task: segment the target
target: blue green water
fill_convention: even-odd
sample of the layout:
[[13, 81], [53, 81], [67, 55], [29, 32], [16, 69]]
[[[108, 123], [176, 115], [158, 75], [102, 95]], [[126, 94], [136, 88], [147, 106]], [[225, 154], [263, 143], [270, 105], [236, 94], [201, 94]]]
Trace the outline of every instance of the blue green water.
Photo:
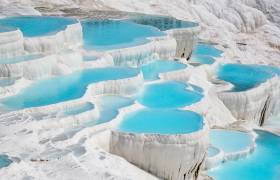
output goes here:
[[142, 66], [141, 65], [141, 70], [143, 74], [144, 79], [147, 80], [155, 80], [159, 79], [159, 73], [162, 73], [176, 70], [183, 69], [187, 67], [185, 64], [180, 63], [173, 60], [156, 60]]
[[99, 102], [98, 107], [100, 116], [95, 120], [94, 124], [98, 124], [107, 122], [111, 120], [116, 117], [120, 108], [128, 106], [132, 104], [133, 104], [134, 100], [133, 99], [119, 96], [107, 95], [103, 96], [102, 95], [99, 99]]
[[193, 52], [192, 53], [193, 56], [207, 56], [216, 57], [220, 57], [222, 53], [222, 51], [215, 48], [213, 45], [209, 44], [202, 43], [198, 43], [194, 48]]
[[0, 64], [12, 64], [25, 61], [29, 61], [44, 57], [44, 55], [40, 54], [30, 54], [26, 55], [22, 55], [11, 58], [4, 58], [0, 59]]
[[138, 102], [148, 107], [155, 108], [175, 108], [182, 107], [193, 104], [194, 103], [200, 101], [203, 96], [200, 92], [186, 89], [188, 85], [181, 83], [173, 81], [168, 81], [166, 82], [158, 83], [154, 83], [146, 85], [143, 90], [139, 95], [137, 98]]
[[[280, 152], [280, 137], [267, 132], [261, 131], [256, 131], [258, 135], [256, 141], [257, 145], [255, 151], [251, 154], [244, 158], [239, 159], [235, 161], [229, 161], [220, 165], [216, 168], [209, 170], [208, 173], [211, 176], [215, 178], [215, 180], [274, 180], [280, 180], [280, 160], [279, 156]], [[229, 141], [232, 139], [228, 139]]]
[[147, 26], [140, 25], [135, 23], [124, 20], [87, 20], [82, 22], [83, 32], [84, 47], [87, 49], [105, 50], [119, 48], [123, 48], [143, 44], [148, 42], [147, 37], [160, 36], [164, 35], [164, 33], [155, 28]]
[[279, 68], [271, 66], [258, 65], [234, 64], [225, 64], [221, 66], [220, 66], [217, 73], [217, 77], [222, 80], [232, 83], [234, 86], [233, 91], [244, 91], [255, 87], [276, 75], [280, 75], [280, 72]]
[[219, 154], [220, 150], [214, 147], [210, 146], [207, 151], [207, 155], [208, 157], [212, 157], [218, 154]]
[[212, 57], [207, 55], [195, 55], [191, 58], [191, 62], [203, 64], [213, 64], [215, 61], [216, 60]]
[[9, 26], [17, 28], [21, 30], [24, 36], [28, 37], [43, 36], [55, 33], [62, 30], [66, 28], [67, 25], [73, 24], [78, 22], [79, 21], [73, 19], [61, 17], [43, 16], [20, 16], [16, 17], [9, 17], [1, 19], [0, 20], [0, 25], [5, 26]]
[[2, 99], [0, 101], [6, 108], [13, 109], [19, 109], [47, 105], [65, 101], [80, 98], [85, 92], [89, 84], [107, 80], [113, 80], [126, 78], [130, 77], [135, 76], [139, 73], [139, 69], [120, 67], [110, 67], [106, 68], [88, 69], [84, 70], [75, 72], [71, 74], [36, 81], [26, 88], [22, 89], [19, 93], [13, 96]]
[[0, 153], [0, 169], [4, 167], [5, 167], [9, 166], [12, 162], [12, 160], [10, 160], [8, 156], [4, 155], [1, 155]]
[[147, 25], [155, 27], [161, 30], [162, 31], [170, 30], [171, 29], [184, 28], [188, 28], [196, 26], [198, 26], [198, 23], [191, 22], [179, 20], [172, 17], [165, 16], [147, 15], [141, 15], [143, 16], [139, 16], [130, 18], [130, 20], [138, 24]]
[[4, 26], [2, 25], [0, 25], [0, 33], [7, 32], [14, 31], [18, 28]]
[[184, 134], [193, 132], [198, 130], [203, 127], [203, 121], [202, 117], [198, 114], [190, 111], [183, 111], [171, 109], [141, 109], [143, 110], [138, 110], [129, 114], [125, 115], [124, 119], [121, 122], [116, 129], [117, 131], [134, 133], [169, 134]]
[[252, 137], [247, 133], [237, 131], [225, 130], [215, 129], [217, 130], [211, 130], [209, 134], [210, 140], [210, 144], [215, 147], [225, 152], [226, 153], [230, 153], [238, 151], [241, 151], [249, 147], [253, 144], [254, 144]]

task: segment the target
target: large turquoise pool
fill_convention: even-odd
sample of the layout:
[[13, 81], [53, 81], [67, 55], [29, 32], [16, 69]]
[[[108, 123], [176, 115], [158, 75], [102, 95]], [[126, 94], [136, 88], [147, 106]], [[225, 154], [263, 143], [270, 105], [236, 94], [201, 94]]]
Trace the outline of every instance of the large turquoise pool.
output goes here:
[[234, 86], [233, 91], [244, 91], [255, 87], [276, 75], [280, 75], [280, 71], [279, 68], [271, 66], [258, 65], [238, 64], [225, 64], [221, 66], [220, 66], [217, 72], [217, 77], [222, 80], [232, 83]]
[[[208, 174], [217, 180], [259, 180], [280, 180], [280, 160], [279, 156], [280, 150], [280, 137], [267, 132], [261, 131], [256, 131], [258, 135], [256, 141], [257, 145], [255, 151], [250, 155], [244, 158], [239, 159], [234, 161], [229, 161], [224, 163], [219, 166], [208, 171]], [[228, 139], [229, 142], [233, 139]]]
[[147, 25], [155, 27], [161, 30], [162, 31], [170, 30], [171, 29], [184, 28], [188, 28], [198, 26], [198, 23], [191, 22], [179, 20], [172, 17], [166, 16], [147, 15], [141, 15], [143, 16], [139, 16], [130, 18], [130, 20], [138, 24]]
[[154, 80], [159, 79], [159, 73], [162, 73], [176, 70], [183, 69], [187, 67], [185, 64], [180, 63], [173, 60], [156, 60], [142, 66], [141, 69], [143, 76], [145, 80]]
[[17, 28], [21, 30], [24, 36], [29, 37], [42, 36], [52, 34], [62, 30], [66, 28], [67, 25], [73, 24], [78, 22], [77, 20], [69, 18], [62, 17], [42, 16], [20, 16], [16, 17], [9, 17], [1, 19], [0, 20], [0, 24], [1, 26], [5, 26]]
[[148, 37], [160, 36], [164, 35], [164, 33], [155, 28], [148, 26], [141, 25], [125, 20], [87, 20], [82, 22], [83, 31], [84, 47], [87, 49], [106, 50], [110, 49], [123, 48], [143, 44], [148, 42]]
[[188, 85], [181, 83], [173, 81], [168, 81], [166, 82], [156, 83], [152, 83], [145, 86], [142, 92], [141, 91], [138, 97], [137, 96], [137, 101], [146, 106], [152, 108], [176, 108], [185, 106], [190, 105], [196, 102], [200, 101], [203, 96], [199, 91], [187, 89], [190, 85]]
[[0, 153], [0, 169], [4, 167], [5, 167], [9, 166], [12, 162], [12, 159], [11, 161], [7, 155], [1, 155]]
[[202, 117], [198, 114], [190, 111], [183, 111], [171, 109], [142, 109], [125, 115], [123, 119], [116, 129], [118, 131], [132, 133], [137, 133], [160, 134], [185, 134], [197, 131], [203, 127], [203, 121]]
[[11, 109], [19, 109], [47, 105], [60, 102], [69, 100], [79, 98], [84, 94], [89, 84], [107, 80], [113, 80], [126, 78], [130, 77], [135, 76], [139, 73], [139, 69], [120, 67], [109, 67], [107, 68], [88, 69], [81, 71], [75, 72], [71, 74], [36, 81], [28, 87], [23, 89], [17, 94], [13, 96], [2, 99], [0, 101], [4, 107]]

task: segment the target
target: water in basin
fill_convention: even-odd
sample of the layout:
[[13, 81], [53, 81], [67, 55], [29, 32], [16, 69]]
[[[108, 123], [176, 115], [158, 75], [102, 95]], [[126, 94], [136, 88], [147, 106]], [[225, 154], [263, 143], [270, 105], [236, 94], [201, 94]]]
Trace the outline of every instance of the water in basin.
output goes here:
[[0, 33], [9, 32], [17, 30], [17, 28], [12, 27], [8, 26], [4, 26], [0, 25]]
[[159, 36], [165, 35], [164, 33], [155, 28], [147, 26], [140, 25], [135, 23], [124, 20], [87, 20], [82, 22], [83, 31], [84, 47], [87, 49], [105, 50], [119, 48], [123, 48], [143, 44], [149, 42], [148, 37]]
[[253, 145], [254, 143], [253, 139], [251, 135], [247, 133], [238, 131], [228, 130], [214, 129], [216, 130], [211, 130], [209, 134], [210, 138], [210, 144], [215, 147], [225, 152], [226, 153], [230, 153], [244, 150], [249, 147]]
[[185, 89], [189, 87], [189, 85], [173, 81], [166, 81], [168, 82], [155, 83], [147, 84], [137, 98], [138, 101], [142, 104], [148, 107], [155, 108], [174, 108], [181, 107], [193, 104], [194, 103], [200, 101], [203, 96], [200, 92], [193, 90], [187, 89]]
[[33, 83], [29, 87], [22, 89], [18, 94], [0, 100], [3, 106], [10, 109], [19, 109], [47, 105], [69, 100], [80, 98], [85, 92], [89, 84], [107, 80], [114, 80], [126, 78], [130, 77], [135, 76], [139, 73], [138, 69], [122, 67], [107, 67], [108, 68], [85, 69], [87, 70], [78, 71], [71, 74], [45, 79], [39, 80]]
[[65, 29], [67, 25], [78, 23], [78, 21], [74, 19], [61, 17], [43, 16], [20, 16], [16, 17], [9, 17], [1, 19], [0, 20], [0, 25], [3, 26], [8, 26], [17, 28], [21, 30], [24, 36], [28, 37], [43, 36], [52, 34]]
[[185, 64], [180, 63], [173, 60], [156, 60], [142, 66], [141, 69], [143, 76], [145, 80], [154, 80], [159, 79], [159, 73], [162, 73], [176, 70], [183, 69], [187, 67]]
[[133, 104], [134, 100], [134, 99], [126, 97], [110, 95], [106, 95], [98, 98], [97, 103], [97, 104], [99, 111], [99, 116], [94, 122], [94, 124], [99, 124], [107, 122], [111, 120], [117, 116], [118, 112], [119, 109], [130, 105]]
[[7, 155], [1, 155], [0, 153], [0, 169], [4, 167], [5, 167], [9, 166], [12, 162], [12, 159], [11, 161]]
[[220, 153], [220, 150], [212, 146], [210, 146], [207, 151], [207, 156], [210, 157], [216, 156], [216, 155]]
[[215, 178], [215, 180], [237, 180], [235, 179], [242, 180], [280, 180], [280, 160], [279, 156], [280, 148], [280, 137], [264, 131], [256, 131], [258, 135], [256, 141], [257, 145], [255, 151], [251, 154], [243, 158], [233, 161], [228, 161], [224, 163], [219, 166], [209, 170], [207, 174]]
[[195, 57], [196, 56], [207, 56], [216, 57], [220, 57], [222, 53], [222, 51], [215, 48], [213, 45], [204, 43], [198, 43], [194, 48], [192, 55]]
[[44, 57], [44, 55], [42, 54], [27, 54], [29, 55], [24, 55], [18, 56], [11, 58], [4, 58], [0, 59], [0, 64], [12, 64], [20, 62], [29, 61]]
[[215, 60], [213, 57], [206, 55], [195, 55], [191, 58], [191, 62], [195, 63], [206, 64], [212, 64], [216, 61]]
[[271, 66], [258, 65], [234, 64], [225, 64], [221, 66], [220, 66], [217, 73], [217, 77], [222, 80], [232, 83], [235, 87], [231, 90], [234, 91], [244, 91], [255, 87], [276, 75], [280, 75], [280, 71], [278, 68]]
[[188, 28], [198, 26], [198, 23], [191, 22], [179, 20], [172, 17], [165, 16], [147, 15], [142, 15], [144, 16], [139, 16], [130, 18], [130, 20], [138, 24], [147, 25], [155, 27], [161, 30], [162, 31], [170, 30], [171, 29], [184, 28]]
[[203, 121], [202, 117], [198, 114], [190, 111], [183, 111], [172, 109], [141, 109], [130, 113], [124, 116], [123, 120], [120, 123], [116, 129], [117, 131], [133, 133], [137, 133], [160, 134], [185, 134], [193, 132], [200, 130], [203, 126]]

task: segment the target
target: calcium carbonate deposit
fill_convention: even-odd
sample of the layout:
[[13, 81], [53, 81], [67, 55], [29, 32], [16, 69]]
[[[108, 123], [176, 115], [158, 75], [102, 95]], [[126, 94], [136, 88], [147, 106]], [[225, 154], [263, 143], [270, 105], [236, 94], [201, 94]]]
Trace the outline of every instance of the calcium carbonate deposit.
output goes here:
[[105, 179], [130, 180], [153, 180], [157, 179], [178, 180], [228, 180], [276, 180], [280, 179], [280, 76], [280, 0], [95, 0], [0, 0], [0, 180], [29, 180], [33, 179], [48, 180], [101, 180]]

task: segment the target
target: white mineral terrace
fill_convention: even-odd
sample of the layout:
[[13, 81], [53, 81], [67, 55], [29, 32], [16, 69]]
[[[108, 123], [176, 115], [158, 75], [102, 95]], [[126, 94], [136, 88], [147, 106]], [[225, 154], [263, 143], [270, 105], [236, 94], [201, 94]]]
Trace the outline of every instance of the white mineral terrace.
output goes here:
[[[255, 156], [263, 149], [262, 138], [258, 130], [264, 130], [280, 136], [279, 106], [280, 90], [279, 50], [280, 44], [280, 4], [274, 0], [229, 1], [199, 0], [133, 1], [129, 0], [63, 1], [56, 0], [35, 2], [12, 0], [0, 0], [0, 179], [40, 179], [44, 180], [77, 179], [111, 179], [152, 180], [156, 179], [181, 180], [210, 180], [212, 175], [218, 180], [222, 179], [209, 171], [226, 167], [229, 163], [242, 161]], [[110, 49], [86, 48], [83, 21], [90, 19], [100, 19], [101, 24], [107, 20], [118, 22], [129, 21], [129, 17], [144, 15], [135, 13], [143, 13], [150, 17], [156, 14], [198, 23], [189, 27], [180, 26], [173, 22], [172, 28], [163, 31], [146, 25], [141, 25], [140, 39], [145, 43], [135, 44], [128, 42], [129, 46], [121, 46]], [[69, 18], [71, 22], [43, 35], [28, 36], [33, 27], [12, 27], [3, 25], [1, 21], [11, 17], [34, 17]], [[133, 128], [148, 127], [143, 121], [136, 123], [138, 119], [150, 121], [150, 132], [125, 130], [120, 128], [123, 123], [132, 122]], [[240, 69], [231, 66], [223, 78], [220, 74], [223, 67], [229, 64], [242, 65]], [[120, 34], [111, 34], [110, 28], [108, 33], [113, 43], [126, 35]], [[261, 170], [257, 173], [267, 173], [269, 178], [273, 175], [279, 177], [279, 172]], [[141, 113], [151, 111], [159, 114], [135, 118]], [[154, 72], [155, 79], [145, 79], [145, 73]], [[229, 78], [231, 72], [245, 74], [234, 79]], [[148, 36], [151, 30], [162, 34], [157, 36]], [[268, 65], [262, 71], [255, 65]], [[249, 87], [244, 90], [234, 90], [239, 86]], [[162, 126], [167, 133], [156, 130]], [[183, 113], [193, 113], [192, 116], [182, 116]], [[44, 26], [43, 31], [54, 27]], [[278, 162], [276, 157], [268, 160]], [[276, 162], [272, 169], [279, 166]], [[157, 61], [170, 63], [153, 63]], [[265, 76], [258, 77], [262, 72]], [[164, 117], [165, 112], [171, 113]]]

